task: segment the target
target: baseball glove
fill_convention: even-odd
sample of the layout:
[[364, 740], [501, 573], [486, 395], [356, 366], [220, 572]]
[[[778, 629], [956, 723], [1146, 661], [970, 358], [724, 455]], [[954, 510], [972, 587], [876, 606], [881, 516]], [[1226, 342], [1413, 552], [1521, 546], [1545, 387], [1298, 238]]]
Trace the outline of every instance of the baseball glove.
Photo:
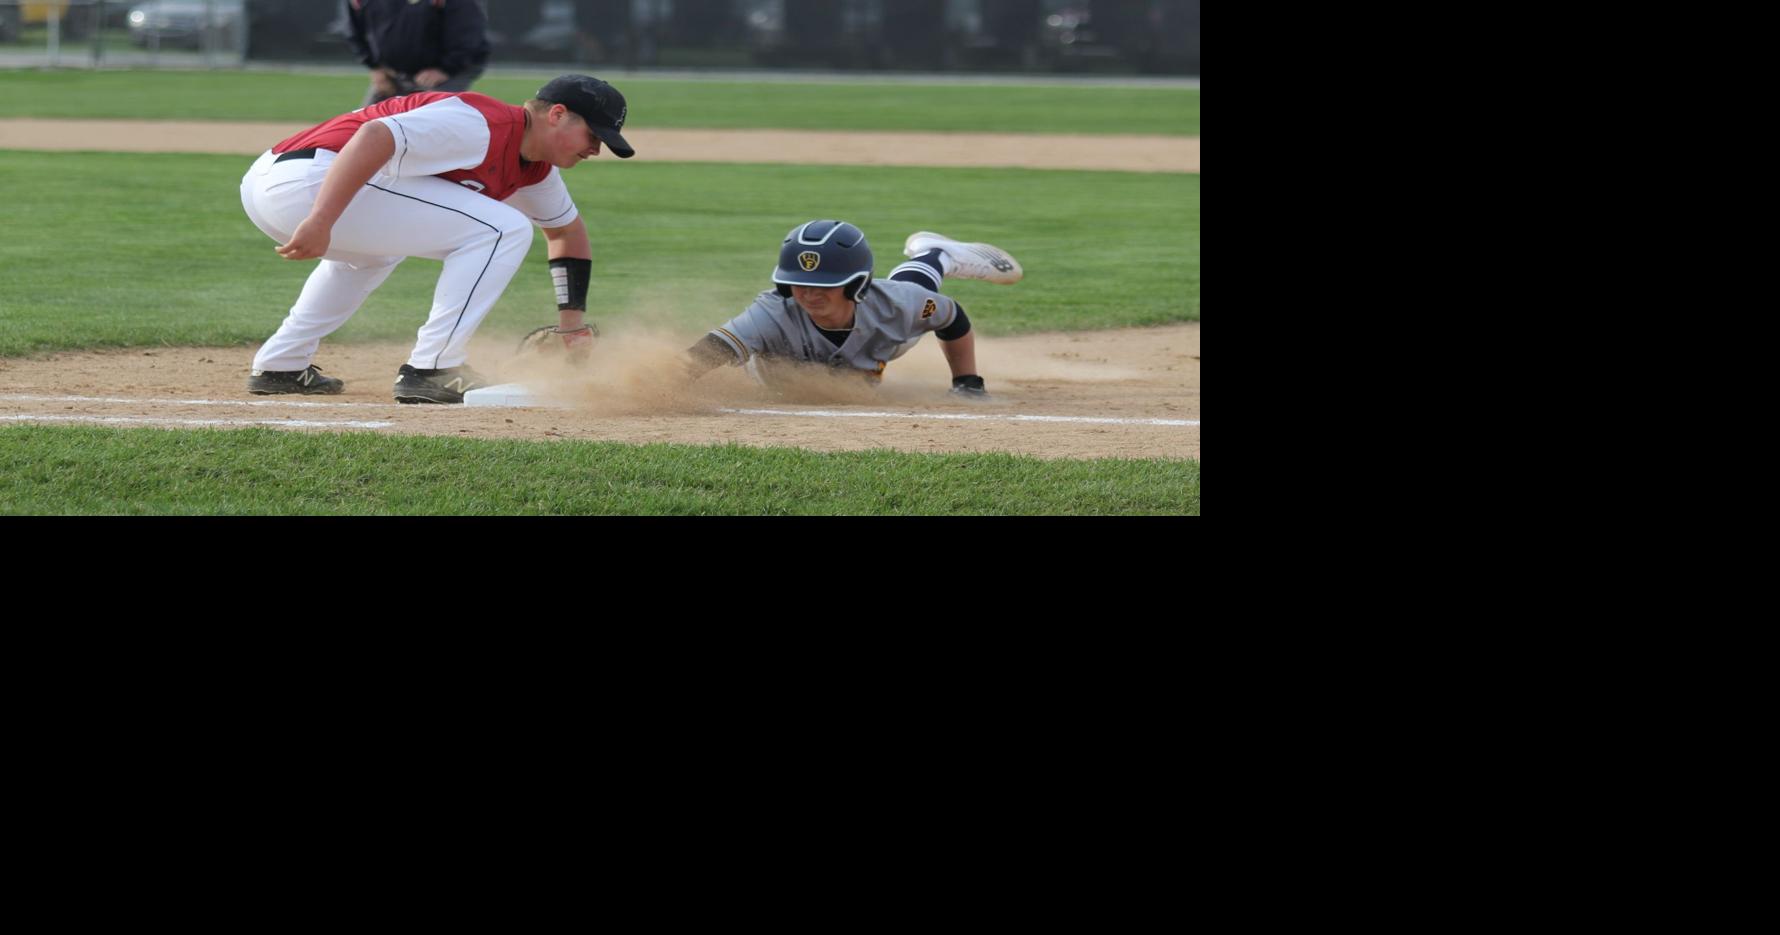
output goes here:
[[530, 355], [551, 359], [565, 359], [573, 363], [582, 363], [588, 358], [599, 335], [596, 327], [589, 323], [579, 329], [565, 332], [554, 326], [545, 326], [532, 330], [521, 341], [517, 349], [520, 355]]

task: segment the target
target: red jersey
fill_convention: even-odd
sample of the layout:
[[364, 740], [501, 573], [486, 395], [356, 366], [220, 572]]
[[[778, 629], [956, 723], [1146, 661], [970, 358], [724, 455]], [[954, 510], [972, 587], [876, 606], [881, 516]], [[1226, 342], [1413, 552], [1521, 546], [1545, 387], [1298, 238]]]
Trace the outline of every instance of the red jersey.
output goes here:
[[526, 126], [525, 109], [473, 92], [421, 92], [390, 99], [337, 117], [288, 138], [271, 148], [275, 154], [314, 147], [339, 152], [364, 123], [382, 118], [396, 139], [397, 149], [386, 171], [398, 176], [433, 175], [471, 187], [496, 200], [504, 200], [516, 190], [544, 181], [553, 167], [547, 162], [527, 162], [520, 158], [520, 147]]

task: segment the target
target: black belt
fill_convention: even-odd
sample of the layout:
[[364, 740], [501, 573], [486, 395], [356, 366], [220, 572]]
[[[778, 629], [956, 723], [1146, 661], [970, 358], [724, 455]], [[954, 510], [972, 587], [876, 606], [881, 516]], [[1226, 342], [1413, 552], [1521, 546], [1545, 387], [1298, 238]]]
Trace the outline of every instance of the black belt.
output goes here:
[[274, 163], [290, 160], [314, 158], [319, 148], [310, 148], [308, 149], [294, 150], [278, 155]]

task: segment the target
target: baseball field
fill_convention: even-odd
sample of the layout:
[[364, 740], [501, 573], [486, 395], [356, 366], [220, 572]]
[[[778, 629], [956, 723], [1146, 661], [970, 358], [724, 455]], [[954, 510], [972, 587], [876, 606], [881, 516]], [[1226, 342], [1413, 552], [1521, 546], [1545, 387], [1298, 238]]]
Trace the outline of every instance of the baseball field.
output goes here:
[[[252, 157], [286, 135], [358, 105], [360, 76], [261, 72], [0, 71], [0, 171], [9, 198], [0, 232], [0, 514], [507, 514], [1190, 515], [1200, 514], [1200, 205], [1198, 89], [1177, 86], [677, 79], [606, 74], [629, 98], [635, 160], [599, 157], [563, 174], [594, 240], [589, 315], [604, 335], [586, 369], [516, 357], [518, 336], [557, 317], [541, 237], [472, 345], [471, 366], [545, 391], [559, 404], [542, 409], [396, 405], [389, 388], [429, 304], [438, 263], [408, 259], [351, 322], [324, 342], [315, 363], [348, 384], [339, 397], [251, 397], [243, 387], [254, 349], [276, 328], [313, 264], [284, 262], [242, 212], [236, 187]], [[769, 390], [729, 367], [687, 387], [674, 379], [676, 355], [767, 287], [779, 242], [793, 225], [824, 216], [854, 221], [870, 236], [879, 276], [898, 263], [903, 237], [919, 229], [998, 244], [1022, 260], [1027, 277], [1013, 287], [952, 280], [945, 289], [969, 309], [990, 401], [951, 398], [938, 342], [926, 341], [890, 366], [878, 389], [816, 378]], [[513, 103], [528, 97], [549, 74], [495, 71], [475, 89]]]

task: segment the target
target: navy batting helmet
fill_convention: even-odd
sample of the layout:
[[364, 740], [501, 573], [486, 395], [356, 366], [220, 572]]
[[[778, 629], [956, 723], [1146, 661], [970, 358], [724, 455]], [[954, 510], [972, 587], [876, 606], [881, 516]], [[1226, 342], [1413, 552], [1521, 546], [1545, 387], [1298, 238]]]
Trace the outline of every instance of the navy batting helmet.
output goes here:
[[850, 223], [834, 220], [814, 220], [792, 229], [783, 242], [777, 267], [772, 277], [780, 296], [792, 296], [790, 286], [845, 287], [847, 300], [856, 301], [868, 291], [872, 279], [873, 255], [863, 232]]

